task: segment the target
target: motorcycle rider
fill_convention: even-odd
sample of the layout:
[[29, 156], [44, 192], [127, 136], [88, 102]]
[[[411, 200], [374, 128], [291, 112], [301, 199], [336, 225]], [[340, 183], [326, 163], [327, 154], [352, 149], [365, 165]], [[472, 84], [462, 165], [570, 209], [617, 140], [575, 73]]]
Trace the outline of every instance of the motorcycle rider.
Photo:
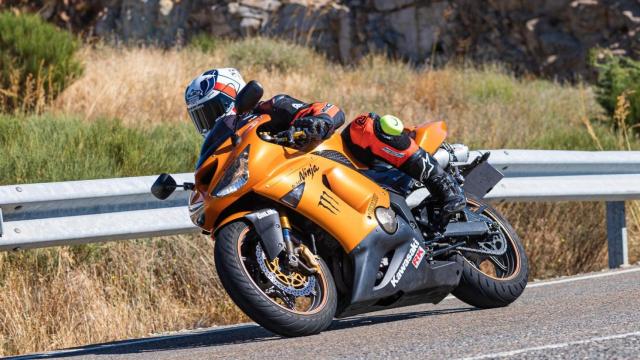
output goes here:
[[[446, 173], [432, 156], [418, 146], [398, 118], [390, 115], [380, 116], [373, 113], [360, 115], [342, 131], [343, 138], [350, 150], [358, 160], [369, 165], [376, 160], [381, 160], [397, 168], [426, 186], [429, 191], [441, 203], [444, 215], [450, 215], [463, 209], [466, 203], [462, 189], [450, 174]], [[233, 134], [233, 122], [236, 112], [234, 104], [238, 92], [246, 85], [239, 72], [233, 68], [222, 68], [207, 71], [198, 76], [186, 87], [185, 98], [188, 112], [196, 128], [206, 139], [207, 147], [214, 149]], [[271, 99], [259, 103], [254, 112], [260, 114], [268, 114], [271, 118], [267, 130], [273, 133], [283, 131], [293, 127], [297, 131], [304, 131], [306, 142], [321, 141], [330, 137], [345, 121], [344, 112], [335, 105], [325, 102], [306, 103], [286, 95], [277, 95]]]

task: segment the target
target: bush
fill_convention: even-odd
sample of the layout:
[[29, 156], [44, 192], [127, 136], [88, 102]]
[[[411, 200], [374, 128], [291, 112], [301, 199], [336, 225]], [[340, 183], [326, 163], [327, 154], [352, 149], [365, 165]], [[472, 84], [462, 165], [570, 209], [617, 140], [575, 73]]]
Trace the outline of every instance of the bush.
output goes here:
[[225, 49], [227, 57], [230, 62], [229, 66], [236, 67], [243, 70], [249, 67], [257, 67], [272, 71], [278, 71], [283, 72], [290, 71], [311, 70], [315, 61], [324, 61], [324, 57], [310, 49], [281, 40], [277, 40], [265, 38], [255, 37], [229, 43]]
[[50, 101], [68, 85], [71, 80], [80, 75], [82, 68], [79, 62], [73, 58], [78, 46], [77, 40], [69, 33], [45, 22], [38, 15], [16, 15], [10, 12], [2, 12], [0, 18], [0, 110], [7, 111], [41, 111], [46, 103]]
[[206, 53], [210, 53], [216, 50], [219, 45], [219, 41], [215, 37], [205, 34], [198, 34], [191, 38], [189, 43], [189, 47], [200, 51]]
[[628, 124], [632, 125], [640, 123], [640, 62], [631, 59], [627, 57], [616, 56], [609, 52], [605, 52], [597, 55], [594, 53], [591, 57], [591, 63], [598, 71], [598, 76], [596, 84], [596, 99], [612, 118], [615, 113], [618, 106], [619, 97], [624, 96], [629, 103], [628, 116], [626, 120]]

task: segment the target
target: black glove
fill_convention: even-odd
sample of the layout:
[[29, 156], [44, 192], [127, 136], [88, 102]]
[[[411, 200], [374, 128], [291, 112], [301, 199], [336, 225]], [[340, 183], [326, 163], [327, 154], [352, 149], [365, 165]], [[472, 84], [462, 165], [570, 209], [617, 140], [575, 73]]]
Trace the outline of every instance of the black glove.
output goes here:
[[294, 121], [293, 125], [297, 130], [305, 132], [306, 138], [309, 141], [317, 141], [325, 139], [329, 132], [330, 128], [326, 121], [320, 118], [314, 117], [303, 117]]

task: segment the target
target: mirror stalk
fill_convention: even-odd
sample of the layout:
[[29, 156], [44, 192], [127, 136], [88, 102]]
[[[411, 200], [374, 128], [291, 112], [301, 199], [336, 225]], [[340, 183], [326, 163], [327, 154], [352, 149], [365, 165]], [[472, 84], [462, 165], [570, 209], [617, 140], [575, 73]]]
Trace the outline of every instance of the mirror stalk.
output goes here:
[[185, 190], [195, 190], [195, 184], [190, 182], [186, 182], [182, 184], [177, 184], [172, 176], [168, 174], [164, 173], [158, 177], [154, 183], [151, 188], [151, 192], [156, 199], [164, 200], [170, 196], [174, 192], [176, 188], [182, 188]]

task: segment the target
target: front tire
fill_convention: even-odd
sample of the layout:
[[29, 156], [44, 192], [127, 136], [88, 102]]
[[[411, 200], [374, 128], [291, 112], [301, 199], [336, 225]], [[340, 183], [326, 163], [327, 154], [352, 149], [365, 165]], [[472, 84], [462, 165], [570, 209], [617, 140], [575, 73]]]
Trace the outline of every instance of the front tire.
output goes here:
[[498, 211], [483, 201], [472, 197], [467, 197], [468, 207], [473, 211], [489, 218], [498, 224], [500, 231], [507, 241], [507, 252], [499, 258], [482, 257], [461, 253], [454, 255], [452, 259], [462, 265], [463, 269], [459, 286], [453, 291], [453, 295], [467, 304], [480, 308], [493, 308], [507, 306], [517, 299], [523, 292], [528, 282], [528, 260], [523, 246], [515, 231]]
[[[334, 281], [328, 268], [322, 259], [318, 259], [320, 266], [320, 271], [313, 275], [315, 279], [312, 299], [307, 301], [309, 307], [301, 310], [297, 308], [299, 298], [295, 298], [295, 303], [293, 307], [286, 307], [292, 302], [287, 303], [277, 299], [273, 294], [277, 292], [282, 298], [291, 296], [278, 288], [274, 289], [273, 282], [286, 275], [280, 271], [277, 276], [269, 279], [260, 268], [256, 268], [252, 263], [267, 260], [258, 258], [261, 250], [258, 236], [250, 226], [244, 222], [238, 221], [224, 226], [217, 233], [214, 253], [217, 272], [225, 289], [231, 298], [240, 309], [252, 319], [263, 327], [277, 334], [288, 337], [305, 336], [319, 333], [325, 329], [331, 324], [337, 308], [337, 293]], [[280, 270], [278, 263], [266, 263], [273, 269]], [[302, 284], [298, 275], [296, 284]]]

